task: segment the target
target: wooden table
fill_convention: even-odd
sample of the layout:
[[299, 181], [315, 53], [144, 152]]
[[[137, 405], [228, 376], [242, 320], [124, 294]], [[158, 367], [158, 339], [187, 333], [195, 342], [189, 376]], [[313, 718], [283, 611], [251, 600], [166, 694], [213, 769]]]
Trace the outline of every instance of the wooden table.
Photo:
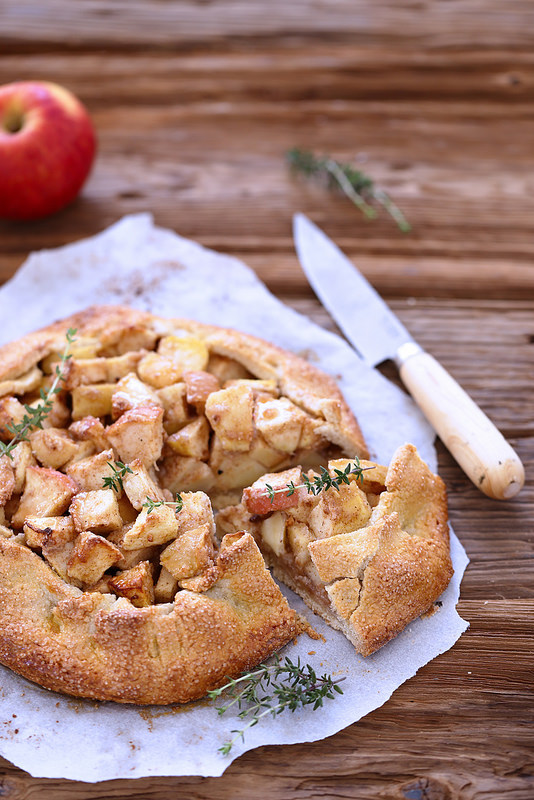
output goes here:
[[[0, 278], [10, 278], [31, 249], [57, 246], [97, 232], [125, 214], [150, 209], [157, 222], [206, 245], [242, 257], [281, 299], [329, 328], [335, 328], [303, 278], [292, 247], [291, 214], [300, 209], [325, 228], [355, 260], [417, 338], [451, 371], [508, 437], [528, 470], [526, 488], [511, 502], [493, 502], [476, 491], [443, 448], [439, 447], [440, 470], [449, 488], [451, 520], [472, 561], [463, 583], [459, 610], [472, 626], [452, 649], [425, 667], [381, 708], [343, 732], [315, 744], [262, 748], [238, 758], [221, 778], [162, 778], [92, 784], [34, 779], [3, 761], [0, 795], [7, 798], [188, 798], [217, 800], [347, 798], [402, 800], [530, 800], [534, 797], [533, 666], [534, 563], [533, 546], [534, 491], [530, 480], [534, 458], [533, 383], [534, 315], [534, 7], [530, 0], [422, 0], [292, 0], [187, 0], [183, 2], [28, 0], [0, 0], [0, 83], [30, 77], [58, 81], [76, 92], [90, 109], [101, 140], [98, 161], [80, 200], [57, 216], [31, 225], [0, 223]], [[294, 144], [353, 161], [389, 191], [413, 224], [412, 234], [402, 234], [385, 214], [370, 223], [344, 200], [289, 176], [283, 153]]]

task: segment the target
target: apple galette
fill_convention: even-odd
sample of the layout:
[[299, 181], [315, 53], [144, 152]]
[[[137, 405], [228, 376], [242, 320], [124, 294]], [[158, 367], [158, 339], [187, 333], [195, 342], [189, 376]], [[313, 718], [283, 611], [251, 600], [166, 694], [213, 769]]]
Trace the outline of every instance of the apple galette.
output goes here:
[[[360, 429], [333, 380], [297, 357], [249, 335], [185, 320], [171, 320], [121, 307], [94, 307], [0, 348], [0, 438], [3, 444], [0, 462], [0, 662], [43, 686], [75, 695], [122, 702], [158, 704], [189, 701], [260, 661], [293, 638], [303, 626], [274, 583], [251, 533], [271, 529], [259, 542], [270, 541], [282, 561], [288, 554], [276, 541], [302, 541], [288, 575], [308, 572], [307, 539], [318, 573], [324, 576], [329, 555], [319, 550], [333, 532], [315, 535], [322, 512], [327, 526], [328, 511], [303, 499], [302, 512], [283, 533], [276, 533], [282, 512], [268, 510], [261, 525], [249, 515], [246, 526], [235, 525], [218, 543], [212, 509], [239, 503], [242, 489], [274, 471], [312, 469], [342, 457], [368, 456]], [[376, 518], [374, 540], [380, 550], [409, 535], [392, 529], [381, 534], [380, 520], [393, 520], [395, 508], [388, 508]], [[310, 596], [322, 596], [312, 575]], [[324, 583], [337, 589], [344, 573]], [[379, 510], [388, 495], [375, 489]], [[370, 494], [351, 484], [369, 504]], [[311, 528], [303, 509], [315, 518]]]

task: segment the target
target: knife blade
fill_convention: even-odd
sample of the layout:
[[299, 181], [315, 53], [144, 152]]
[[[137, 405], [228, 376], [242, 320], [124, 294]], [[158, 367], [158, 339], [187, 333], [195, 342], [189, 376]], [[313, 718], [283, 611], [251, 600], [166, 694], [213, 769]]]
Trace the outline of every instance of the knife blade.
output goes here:
[[524, 468], [518, 456], [492, 422], [442, 366], [416, 343], [407, 330], [367, 280], [331, 239], [302, 213], [294, 216], [294, 242], [301, 265], [314, 291], [364, 361], [371, 367], [391, 358], [398, 367], [401, 379], [441, 439], [467, 475], [482, 492], [495, 499], [512, 499], [524, 485]]

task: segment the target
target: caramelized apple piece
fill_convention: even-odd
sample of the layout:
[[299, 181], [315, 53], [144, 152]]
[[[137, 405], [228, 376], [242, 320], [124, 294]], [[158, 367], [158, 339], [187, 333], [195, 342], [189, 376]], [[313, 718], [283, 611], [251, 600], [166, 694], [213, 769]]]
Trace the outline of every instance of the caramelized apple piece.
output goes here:
[[151, 477], [146, 467], [138, 458], [128, 464], [129, 471], [127, 471], [123, 477], [123, 484], [126, 495], [134, 508], [141, 511], [148, 498], [157, 501], [161, 501], [166, 500], [163, 492]]
[[125, 570], [130, 569], [143, 561], [151, 561], [155, 553], [155, 546], [150, 546], [142, 547], [131, 550], [124, 549], [124, 538], [132, 527], [133, 523], [129, 523], [122, 528], [111, 532], [107, 537], [107, 540], [114, 544], [121, 552], [122, 556], [121, 560], [117, 563], [117, 567], [121, 570]]
[[101, 357], [82, 359], [72, 358], [68, 360], [63, 370], [63, 385], [65, 389], [72, 390], [77, 386], [104, 383], [112, 384], [135, 370], [139, 362], [144, 355], [143, 350], [109, 358]]
[[278, 557], [285, 551], [285, 541], [286, 515], [281, 511], [277, 511], [262, 521], [260, 531], [262, 539]]
[[24, 374], [12, 379], [5, 380], [0, 382], [0, 398], [9, 395], [22, 395], [31, 392], [41, 386], [42, 372], [38, 367], [34, 366]]
[[4, 506], [6, 502], [10, 499], [15, 489], [15, 476], [12, 464], [8, 456], [2, 456], [0, 459], [0, 506]]
[[33, 549], [37, 549], [42, 548], [46, 541], [51, 539], [55, 542], [64, 541], [72, 541], [76, 535], [73, 519], [69, 516], [58, 516], [56, 517], [27, 517], [23, 527], [23, 533], [25, 534], [26, 544]]
[[122, 545], [124, 549], [129, 550], [156, 544], [163, 544], [177, 537], [178, 531], [178, 523], [174, 507], [164, 505], [155, 507], [151, 510], [143, 509], [128, 532], [124, 535]]
[[198, 460], [206, 460], [209, 456], [209, 445], [210, 427], [205, 417], [201, 416], [186, 425], [168, 438], [167, 444], [172, 450], [180, 455], [194, 458]]
[[317, 539], [327, 538], [334, 535], [352, 532], [366, 525], [370, 519], [372, 510], [364, 492], [360, 488], [356, 482], [340, 485], [338, 491], [327, 490], [321, 493], [317, 503], [309, 515], [309, 526]]
[[213, 543], [208, 525], [203, 525], [198, 528], [184, 532], [181, 536], [165, 548], [160, 557], [161, 565], [178, 580], [195, 577], [206, 570], [212, 562], [214, 557]]
[[186, 386], [184, 382], [179, 382], [163, 387], [157, 391], [158, 398], [160, 399], [164, 409], [164, 414], [163, 423], [165, 430], [168, 434], [174, 433], [186, 424], [193, 416], [187, 403], [186, 396]]
[[106, 436], [104, 426], [101, 420], [91, 415], [89, 415], [81, 419], [74, 422], [69, 426], [69, 431], [76, 440], [81, 441], [89, 441], [93, 443], [97, 450], [105, 450], [110, 447], [110, 443]]
[[104, 488], [104, 479], [115, 475], [111, 465], [114, 461], [114, 454], [112, 448], [102, 451], [94, 455], [79, 460], [68, 465], [66, 469], [67, 474], [77, 483], [81, 491], [85, 492], [99, 490]]
[[149, 561], [143, 561], [131, 569], [121, 572], [109, 580], [108, 584], [112, 590], [119, 596], [127, 598], [136, 607], [140, 608], [149, 606], [154, 604], [154, 587], [152, 573], [152, 567]]
[[216, 377], [210, 373], [203, 370], [191, 371], [184, 372], [183, 378], [186, 388], [186, 398], [188, 403], [194, 406], [198, 413], [203, 413], [206, 402], [210, 394], [221, 389], [221, 385]]
[[24, 491], [18, 508], [11, 520], [13, 526], [21, 529], [27, 516], [57, 516], [62, 514], [68, 507], [78, 488], [72, 479], [62, 473], [50, 468], [45, 468], [29, 466], [26, 471], [26, 481]]
[[0, 399], [0, 439], [5, 442], [10, 442], [13, 437], [13, 433], [7, 426], [20, 425], [25, 414], [25, 410], [23, 405], [16, 397], [8, 396]]
[[112, 396], [112, 406], [111, 410], [113, 419], [117, 419], [125, 412], [142, 405], [149, 405], [162, 406], [162, 402], [153, 388], [140, 380], [135, 373], [131, 373], [120, 379], [114, 388]]
[[32, 452], [30, 443], [26, 441], [18, 443], [11, 453], [12, 458], [11, 463], [14, 470], [15, 485], [14, 492], [20, 494], [24, 488], [26, 480], [26, 471], [29, 466], [38, 466]]
[[177, 579], [162, 566], [158, 579], [154, 588], [155, 602], [158, 603], [167, 603], [172, 602], [179, 588]]
[[101, 383], [93, 385], [82, 385], [75, 387], [72, 391], [72, 417], [74, 421], [82, 419], [88, 416], [92, 416], [97, 418], [111, 415], [112, 409], [112, 398], [115, 387], [115, 383]]
[[70, 554], [67, 566], [67, 574], [69, 578], [74, 578], [83, 584], [90, 585], [95, 583], [101, 578], [105, 571], [120, 561], [122, 556], [121, 551], [114, 545], [106, 539], [89, 531], [82, 531], [74, 541], [74, 546]]
[[[264, 515], [295, 506], [307, 495], [306, 489], [302, 485], [302, 471], [299, 466], [282, 472], [265, 474], [251, 485], [243, 490], [243, 502], [249, 512], [253, 514]], [[297, 487], [293, 493], [289, 488], [292, 484]], [[273, 490], [269, 493], [268, 485]]]
[[111, 488], [78, 493], [74, 498], [69, 509], [77, 531], [85, 531], [90, 530], [104, 533], [122, 527], [122, 521], [115, 492]]
[[34, 430], [30, 435], [29, 438], [33, 453], [37, 459], [43, 466], [58, 469], [63, 466], [76, 455], [77, 448], [76, 443], [66, 430], [53, 427], [51, 428]]
[[188, 491], [208, 491], [215, 484], [215, 477], [209, 465], [194, 458], [179, 455], [171, 452], [164, 457], [160, 463], [160, 482], [163, 488], [168, 489], [174, 496], [177, 492]]
[[195, 371], [204, 370], [207, 365], [209, 357], [208, 349], [206, 345], [202, 340], [190, 335], [182, 336], [169, 335], [161, 339], [158, 346], [158, 353], [162, 356], [170, 359], [181, 367], [182, 371], [182, 375], [188, 371]]
[[276, 399], [266, 399], [258, 401], [255, 411], [255, 424], [267, 443], [276, 449], [291, 454], [297, 450], [301, 437], [306, 414], [287, 399], [283, 397]]

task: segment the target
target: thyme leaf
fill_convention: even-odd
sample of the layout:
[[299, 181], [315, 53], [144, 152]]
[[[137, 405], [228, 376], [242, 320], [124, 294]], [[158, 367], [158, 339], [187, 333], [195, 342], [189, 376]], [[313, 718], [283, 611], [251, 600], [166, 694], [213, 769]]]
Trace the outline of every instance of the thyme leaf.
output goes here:
[[309, 178], [321, 178], [325, 181], [327, 188], [343, 192], [346, 196], [369, 220], [377, 216], [376, 208], [371, 203], [375, 203], [381, 205], [396, 223], [400, 230], [406, 233], [411, 230], [411, 226], [402, 212], [383, 189], [377, 186], [369, 176], [348, 164], [334, 159], [328, 156], [318, 156], [309, 151], [298, 148], [293, 148], [285, 155], [292, 170]]
[[155, 508], [167, 505], [175, 507], [175, 512], [177, 513], [181, 511], [183, 507], [183, 500], [180, 494], [176, 492], [174, 501], [167, 501], [155, 500], [151, 498], [147, 497], [145, 502], [142, 507], [147, 509], [147, 514], [151, 513]]
[[103, 478], [103, 484], [105, 488], [112, 488], [117, 494], [120, 490], [124, 490], [123, 479], [126, 473], [134, 473], [129, 466], [120, 461], [114, 462], [107, 462], [113, 472], [113, 476], [107, 476]]

